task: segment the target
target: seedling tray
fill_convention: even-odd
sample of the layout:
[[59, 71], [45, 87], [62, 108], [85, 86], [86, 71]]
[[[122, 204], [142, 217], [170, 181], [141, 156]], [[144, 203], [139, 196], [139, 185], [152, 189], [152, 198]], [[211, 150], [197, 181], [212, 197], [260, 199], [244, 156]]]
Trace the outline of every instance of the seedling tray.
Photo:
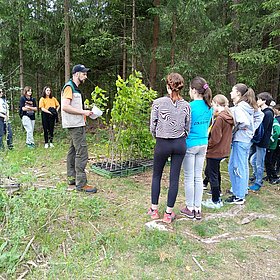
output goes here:
[[138, 160], [136, 161], [130, 162], [114, 163], [112, 164], [107, 161], [94, 163], [91, 166], [91, 170], [95, 173], [107, 178], [121, 177], [125, 177], [137, 174], [144, 172], [149, 169], [153, 166], [153, 160]]

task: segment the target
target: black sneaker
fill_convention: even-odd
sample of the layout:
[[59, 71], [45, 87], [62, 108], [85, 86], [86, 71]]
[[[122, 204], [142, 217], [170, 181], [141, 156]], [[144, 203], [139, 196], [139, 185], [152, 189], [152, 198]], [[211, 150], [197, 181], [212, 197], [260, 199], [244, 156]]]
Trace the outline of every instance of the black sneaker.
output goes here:
[[266, 176], [261, 179], [264, 181], [269, 181], [271, 179], [267, 176]]
[[255, 177], [253, 176], [249, 178], [250, 183], [251, 182], [254, 182], [255, 181]]
[[269, 180], [269, 184], [275, 185], [280, 183], [280, 178], [274, 178]]
[[231, 196], [224, 201], [230, 204], [235, 204], [240, 205], [244, 204], [246, 200], [244, 199], [239, 198], [233, 195], [234, 196]]

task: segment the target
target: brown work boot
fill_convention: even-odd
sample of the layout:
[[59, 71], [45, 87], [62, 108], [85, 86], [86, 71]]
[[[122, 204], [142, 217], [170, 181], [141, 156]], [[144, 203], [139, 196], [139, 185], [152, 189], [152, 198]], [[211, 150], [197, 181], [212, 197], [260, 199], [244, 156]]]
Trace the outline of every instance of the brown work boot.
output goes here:
[[86, 186], [80, 187], [76, 186], [76, 190], [79, 191], [81, 191], [91, 193], [95, 193], [97, 192], [97, 188], [89, 185], [84, 185]]

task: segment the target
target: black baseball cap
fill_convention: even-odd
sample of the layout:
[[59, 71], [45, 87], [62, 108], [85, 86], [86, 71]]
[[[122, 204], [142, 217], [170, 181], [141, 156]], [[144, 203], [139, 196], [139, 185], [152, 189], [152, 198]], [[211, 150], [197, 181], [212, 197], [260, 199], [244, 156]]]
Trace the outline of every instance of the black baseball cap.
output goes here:
[[90, 68], [86, 68], [84, 65], [80, 64], [76, 65], [75, 65], [72, 70], [72, 74], [74, 74], [78, 72], [89, 72], [90, 70]]

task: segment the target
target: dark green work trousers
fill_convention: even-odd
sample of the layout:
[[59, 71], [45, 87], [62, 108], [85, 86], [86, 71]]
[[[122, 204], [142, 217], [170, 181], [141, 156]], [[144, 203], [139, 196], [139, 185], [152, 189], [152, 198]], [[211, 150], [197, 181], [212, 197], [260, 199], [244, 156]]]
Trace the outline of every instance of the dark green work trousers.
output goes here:
[[88, 159], [88, 152], [86, 140], [86, 134], [85, 127], [78, 127], [74, 128], [68, 128], [70, 135], [71, 140], [69, 149], [67, 157], [67, 174], [68, 178], [74, 178], [76, 183], [76, 187], [82, 187], [87, 185], [87, 179], [85, 169]]

